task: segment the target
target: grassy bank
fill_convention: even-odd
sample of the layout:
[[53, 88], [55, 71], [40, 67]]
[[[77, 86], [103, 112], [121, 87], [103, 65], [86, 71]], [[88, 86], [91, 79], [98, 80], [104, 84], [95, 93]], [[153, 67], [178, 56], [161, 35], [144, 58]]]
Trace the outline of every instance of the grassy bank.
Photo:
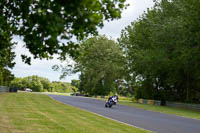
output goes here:
[[24, 133], [148, 133], [146, 131], [136, 128], [107, 119], [86, 111], [81, 110], [77, 108], [60, 103], [52, 99], [45, 95], [34, 94], [26, 93], [2, 93], [0, 96], [0, 129], [1, 133], [19, 133], [17, 132]]
[[120, 101], [119, 104], [125, 105], [127, 106], [134, 107], [146, 110], [154, 111], [163, 113], [176, 115], [179, 116], [191, 118], [196, 119], [200, 119], [200, 111], [196, 110], [182, 108], [174, 107], [161, 106], [153, 105], [141, 104], [135, 103], [128, 101]]
[[[185, 108], [173, 107], [163, 106], [151, 105], [145, 104], [141, 104], [134, 102], [131, 101], [131, 98], [121, 97], [119, 97], [119, 103], [117, 104], [127, 105], [125, 106], [134, 107], [141, 109], [152, 111], [159, 112], [167, 114], [170, 114], [184, 117], [196, 119], [200, 119], [200, 110], [189, 109]], [[97, 97], [97, 99], [102, 100], [107, 100], [108, 97], [103, 98]]]

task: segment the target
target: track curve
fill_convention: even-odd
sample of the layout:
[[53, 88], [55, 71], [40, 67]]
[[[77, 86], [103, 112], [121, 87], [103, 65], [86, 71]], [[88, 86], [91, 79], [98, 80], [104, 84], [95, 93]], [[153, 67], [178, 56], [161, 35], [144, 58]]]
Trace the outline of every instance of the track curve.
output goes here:
[[105, 108], [104, 106], [105, 102], [96, 99], [81, 97], [70, 96], [52, 95], [47, 95], [54, 99], [61, 102], [92, 112], [96, 113], [109, 118], [141, 128], [149, 130], [158, 133], [200, 133], [200, 120], [191, 119], [177, 116], [173, 115], [170, 115], [157, 112], [147, 111], [142, 109], [138, 109], [133, 107], [128, 107], [123, 105], [119, 105], [119, 104], [110, 108]]

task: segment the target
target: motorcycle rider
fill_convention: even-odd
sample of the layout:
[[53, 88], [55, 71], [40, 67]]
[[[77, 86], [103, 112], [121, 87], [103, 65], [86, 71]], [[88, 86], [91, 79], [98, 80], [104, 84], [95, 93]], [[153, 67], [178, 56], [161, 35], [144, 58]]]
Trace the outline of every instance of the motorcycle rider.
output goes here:
[[111, 99], [115, 106], [118, 101], [118, 96], [116, 95], [113, 96], [110, 96], [108, 99], [109, 102]]

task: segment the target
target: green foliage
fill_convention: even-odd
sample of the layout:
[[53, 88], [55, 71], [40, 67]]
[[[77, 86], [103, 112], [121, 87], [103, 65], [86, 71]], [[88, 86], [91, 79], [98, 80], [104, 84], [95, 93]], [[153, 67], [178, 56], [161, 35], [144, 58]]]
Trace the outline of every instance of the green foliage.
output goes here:
[[141, 86], [136, 93], [138, 97], [142, 98], [165, 99], [165, 100], [182, 101], [199, 102], [198, 100], [200, 97], [200, 80], [199, 76], [200, 72], [200, 59], [199, 34], [200, 26], [199, 22], [200, 2], [197, 0], [187, 1], [189, 0], [160, 0], [162, 1], [157, 1], [155, 7], [142, 15], [138, 20], [134, 22], [124, 30], [122, 32], [119, 42], [124, 52], [126, 58], [127, 66], [128, 70], [127, 75], [132, 75], [137, 79], [133, 82], [138, 81], [142, 82]]
[[[77, 90], [78, 89], [81, 93], [82, 90], [80, 88], [80, 80], [73, 80], [72, 79], [71, 84], [74, 88], [72, 88], [75, 93]], [[76, 88], [76, 89], [75, 90], [75, 88]]]
[[13, 61], [15, 57], [15, 55], [12, 51], [13, 48], [15, 43], [12, 43], [11, 41], [12, 39], [11, 34], [12, 34], [10, 26], [8, 25], [4, 19], [6, 17], [4, 17], [0, 15], [0, 85], [4, 85], [9, 86], [10, 82], [13, 78], [14, 77], [11, 73], [10, 69], [12, 69], [14, 67], [15, 63]]
[[80, 46], [80, 51], [79, 49], [80, 56], [76, 59], [75, 60], [77, 63], [76, 68], [78, 72], [78, 69], [81, 73], [80, 78], [80, 89], [84, 90], [84, 92], [88, 93], [91, 95], [106, 95], [115, 90], [115, 81], [118, 79], [122, 78], [123, 66], [123, 59], [122, 52], [118, 44], [113, 41], [113, 40], [109, 39], [104, 36], [99, 36], [97, 37], [93, 37], [82, 42]]
[[30, 76], [23, 78], [16, 78], [11, 82], [11, 86], [15, 88], [17, 88], [21, 90], [24, 90], [24, 88], [30, 88], [34, 91], [39, 92], [55, 92], [68, 93], [72, 92], [77, 91], [77, 88], [73, 87], [70, 83], [62, 82], [51, 82], [46, 78], [41, 77], [34, 75], [35, 76]]
[[70, 83], [60, 82], [52, 82], [52, 84], [53, 88], [52, 88], [54, 92], [68, 93], [72, 92], [76, 92], [77, 90], [78, 89], [72, 86], [71, 85]]
[[23, 84], [22, 80], [23, 82], [23, 78], [19, 78], [15, 77], [11, 82], [11, 87], [13, 87], [17, 88], [21, 90], [23, 90], [24, 86], [25, 88], [26, 86], [27, 85]]
[[9, 86], [11, 81], [14, 79], [14, 75], [10, 72], [10, 70], [4, 68], [0, 68], [0, 87], [1, 85], [5, 86]]
[[[34, 1], [30, 0], [26, 1], [19, 1], [13, 0], [7, 1], [1, 0], [0, 5], [0, 33], [1, 43], [0, 47], [7, 48], [10, 41], [6, 39], [14, 35], [20, 35], [25, 43], [25, 47], [33, 54], [34, 58], [51, 58], [53, 54], [59, 54], [61, 58], [65, 58], [66, 53], [70, 54], [71, 56], [75, 56], [76, 52], [73, 51], [78, 47], [71, 40], [74, 36], [79, 40], [81, 40], [89, 35], [93, 34], [97, 34], [97, 27], [103, 27], [103, 21], [106, 20], [119, 19], [121, 16], [121, 11], [128, 6], [125, 4], [125, 0], [76, 0], [70, 1], [44, 0]], [[30, 58], [25, 55], [22, 55], [23, 60], [27, 63], [30, 63]]]

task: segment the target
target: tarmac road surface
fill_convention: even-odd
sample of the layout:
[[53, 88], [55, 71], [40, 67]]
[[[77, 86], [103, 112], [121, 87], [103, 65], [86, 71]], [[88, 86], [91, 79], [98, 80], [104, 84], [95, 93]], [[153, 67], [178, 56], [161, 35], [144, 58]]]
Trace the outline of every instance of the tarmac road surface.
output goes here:
[[134, 126], [152, 131], [158, 133], [200, 133], [200, 120], [191, 119], [182, 117], [177, 117], [179, 116], [165, 114], [157, 112], [147, 111], [146, 111], [142, 109], [137, 109], [137, 108], [120, 105], [119, 104], [110, 108], [106, 108], [104, 107], [105, 103], [106, 102], [95, 99], [82, 97], [70, 96], [52, 95], [48, 95], [52, 98], [58, 101], [86, 110], [99, 114], [106, 117], [129, 124]]

